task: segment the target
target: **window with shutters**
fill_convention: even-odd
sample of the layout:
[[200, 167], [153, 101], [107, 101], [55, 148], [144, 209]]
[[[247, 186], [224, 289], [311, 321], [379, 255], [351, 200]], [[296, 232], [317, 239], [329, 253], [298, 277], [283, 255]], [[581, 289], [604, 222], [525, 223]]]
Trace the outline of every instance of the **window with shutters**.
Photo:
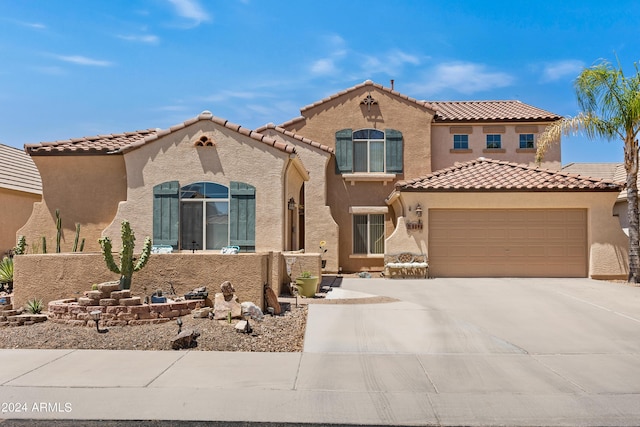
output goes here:
[[353, 254], [384, 254], [384, 242], [385, 238], [384, 227], [384, 214], [358, 214], [353, 216]]
[[154, 187], [153, 236], [154, 245], [170, 245], [177, 249], [218, 250], [227, 245], [239, 246], [242, 252], [255, 252], [255, 187], [245, 183], [231, 182], [229, 187], [211, 182], [197, 182], [180, 187], [177, 180], [160, 184]]
[[353, 131], [352, 129], [344, 129], [336, 132], [336, 172], [348, 176], [367, 174], [382, 176], [379, 174], [392, 174], [403, 173], [403, 138], [401, 132], [391, 129], [382, 130], [374, 129], [362, 129]]

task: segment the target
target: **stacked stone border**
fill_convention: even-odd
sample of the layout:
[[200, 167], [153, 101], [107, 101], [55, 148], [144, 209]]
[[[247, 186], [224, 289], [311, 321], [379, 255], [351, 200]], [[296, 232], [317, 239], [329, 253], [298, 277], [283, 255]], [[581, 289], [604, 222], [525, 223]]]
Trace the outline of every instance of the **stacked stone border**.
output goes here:
[[100, 326], [118, 326], [156, 324], [167, 322], [178, 317], [188, 315], [195, 309], [205, 307], [205, 300], [193, 300], [152, 304], [128, 305], [80, 305], [76, 299], [65, 299], [52, 301], [48, 304], [49, 320], [55, 322], [75, 326], [96, 326], [89, 313], [98, 310], [102, 312]]

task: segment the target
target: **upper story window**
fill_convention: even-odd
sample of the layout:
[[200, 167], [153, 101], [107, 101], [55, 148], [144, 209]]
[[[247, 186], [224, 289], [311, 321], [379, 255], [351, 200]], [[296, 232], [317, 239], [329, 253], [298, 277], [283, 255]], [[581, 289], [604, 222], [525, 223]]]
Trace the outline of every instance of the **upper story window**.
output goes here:
[[453, 135], [453, 148], [456, 149], [465, 149], [465, 150], [469, 148], [468, 139], [468, 135], [464, 134], [457, 134]]
[[376, 129], [362, 129], [354, 131], [350, 129], [344, 129], [336, 132], [336, 172], [341, 174], [358, 173], [401, 173], [403, 169], [403, 140], [402, 133], [396, 130], [390, 129], [383, 131]]
[[522, 149], [531, 149], [535, 148], [534, 145], [534, 135], [532, 134], [520, 134], [519, 137], [519, 148]]
[[385, 137], [384, 132], [374, 129], [365, 129], [353, 132], [352, 138], [353, 144], [353, 172], [385, 172]]
[[489, 149], [498, 149], [502, 148], [501, 145], [501, 135], [499, 134], [487, 134], [486, 137], [486, 148]]

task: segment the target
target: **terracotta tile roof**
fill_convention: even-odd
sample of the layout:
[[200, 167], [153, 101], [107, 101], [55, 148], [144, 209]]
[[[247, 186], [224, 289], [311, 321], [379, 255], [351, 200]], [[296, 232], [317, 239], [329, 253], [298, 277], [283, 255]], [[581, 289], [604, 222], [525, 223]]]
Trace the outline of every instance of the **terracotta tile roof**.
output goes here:
[[143, 142], [150, 136], [154, 135], [158, 132], [157, 128], [123, 133], [92, 136], [51, 142], [46, 142], [35, 144], [26, 144], [25, 149], [31, 156], [44, 155], [84, 155], [107, 154], [136, 143]]
[[25, 150], [31, 155], [85, 155], [98, 154], [98, 155], [123, 153], [140, 147], [159, 138], [203, 120], [209, 120], [219, 125], [285, 152], [290, 153], [295, 153], [295, 147], [264, 135], [257, 132], [212, 115], [210, 111], [205, 111], [197, 116], [167, 129], [152, 129], [116, 134], [102, 135], [59, 141], [25, 145]]
[[321, 144], [310, 139], [294, 133], [272, 123], [269, 123], [255, 130], [257, 131], [255, 132], [262, 133], [270, 129], [294, 139], [319, 149], [330, 153], [334, 153], [334, 149], [325, 145]]
[[40, 174], [32, 159], [23, 151], [16, 148], [0, 144], [0, 187], [6, 189], [36, 194], [42, 194], [42, 186]]
[[457, 191], [467, 192], [472, 191], [576, 191], [588, 190], [593, 191], [621, 191], [622, 185], [613, 181], [596, 178], [583, 177], [578, 175], [531, 167], [526, 165], [493, 160], [484, 158], [479, 158], [473, 161], [458, 163], [451, 167], [440, 170], [416, 179], [401, 181], [395, 184], [396, 189], [403, 191], [414, 191], [429, 192], [444, 191], [448, 192]]
[[300, 111], [302, 113], [307, 110], [314, 108], [324, 103], [340, 97], [353, 91], [364, 87], [371, 86], [388, 93], [408, 101], [429, 109], [434, 110], [434, 107], [428, 102], [415, 99], [394, 90], [385, 87], [380, 84], [375, 83], [370, 80], [366, 80], [365, 82], [339, 92], [307, 106], [303, 107]]
[[562, 117], [552, 113], [515, 100], [509, 101], [430, 101], [437, 113], [434, 119], [435, 122], [460, 122], [489, 121], [553, 121], [558, 120]]

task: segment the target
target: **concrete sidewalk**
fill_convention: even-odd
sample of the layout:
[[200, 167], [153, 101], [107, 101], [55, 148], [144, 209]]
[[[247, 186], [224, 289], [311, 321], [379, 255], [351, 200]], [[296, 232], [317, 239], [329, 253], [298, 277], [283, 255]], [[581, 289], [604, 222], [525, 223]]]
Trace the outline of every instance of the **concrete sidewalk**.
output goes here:
[[[329, 298], [357, 299], [360, 304], [310, 304], [304, 353], [169, 352], [66, 350], [0, 350], [0, 419], [149, 420], [204, 420], [285, 423], [411, 425], [640, 425], [640, 288], [581, 279], [446, 279], [420, 280], [343, 279], [341, 287], [329, 293]], [[382, 295], [399, 301], [383, 304], [361, 304], [364, 298]]]

